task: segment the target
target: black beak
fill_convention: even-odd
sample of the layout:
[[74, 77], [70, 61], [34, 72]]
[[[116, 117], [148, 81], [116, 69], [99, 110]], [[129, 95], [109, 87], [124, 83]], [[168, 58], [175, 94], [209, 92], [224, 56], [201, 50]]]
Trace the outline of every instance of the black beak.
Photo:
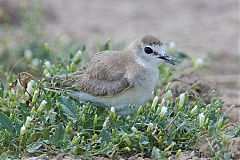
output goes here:
[[176, 58], [176, 57], [169, 54], [165, 52], [161, 52], [163, 53], [159, 54], [158, 58], [162, 59], [163, 61], [170, 64], [175, 65], [179, 62], [180, 62], [180, 60]]

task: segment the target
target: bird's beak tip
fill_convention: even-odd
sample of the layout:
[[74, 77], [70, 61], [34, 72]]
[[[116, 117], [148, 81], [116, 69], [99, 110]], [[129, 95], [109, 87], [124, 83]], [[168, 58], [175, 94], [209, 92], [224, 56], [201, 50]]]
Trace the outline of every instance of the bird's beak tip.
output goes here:
[[159, 57], [159, 58], [168, 63], [174, 65], [178, 65], [179, 61], [180, 62], [182, 61], [176, 57], [169, 54], [170, 53], [163, 52]]

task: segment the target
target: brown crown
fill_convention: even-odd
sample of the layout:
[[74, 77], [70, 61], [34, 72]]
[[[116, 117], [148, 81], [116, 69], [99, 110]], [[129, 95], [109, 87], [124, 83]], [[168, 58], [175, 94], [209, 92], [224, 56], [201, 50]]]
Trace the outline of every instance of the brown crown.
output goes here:
[[146, 44], [153, 45], [162, 45], [163, 43], [157, 38], [151, 35], [146, 35], [142, 37], [141, 41]]

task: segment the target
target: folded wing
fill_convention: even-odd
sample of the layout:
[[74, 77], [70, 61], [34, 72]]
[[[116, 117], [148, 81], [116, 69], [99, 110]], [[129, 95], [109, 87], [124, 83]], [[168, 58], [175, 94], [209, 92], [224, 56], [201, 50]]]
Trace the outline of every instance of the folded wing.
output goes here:
[[121, 58], [120, 59], [119, 54], [115, 53], [115, 56], [109, 56], [110, 53], [106, 52], [101, 54], [96, 54], [91, 62], [87, 65], [85, 69], [71, 74], [68, 76], [68, 80], [64, 81], [61, 86], [64, 87], [73, 87], [74, 90], [81, 91], [88, 93], [94, 96], [111, 96], [122, 93], [124, 91], [132, 87], [133, 87], [133, 83], [126, 75], [127, 70], [126, 69], [126, 64], [128, 60], [124, 61], [125, 60]]

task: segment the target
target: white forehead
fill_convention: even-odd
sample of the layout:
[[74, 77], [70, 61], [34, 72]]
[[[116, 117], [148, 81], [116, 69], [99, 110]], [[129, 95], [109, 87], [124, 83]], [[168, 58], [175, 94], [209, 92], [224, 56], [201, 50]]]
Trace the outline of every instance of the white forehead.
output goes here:
[[146, 44], [142, 42], [141, 41], [140, 46], [143, 51], [145, 47], [151, 47], [149, 48], [154, 49], [152, 50], [159, 53], [160, 51], [160, 53], [166, 50], [166, 47], [163, 45], [159, 46], [161, 45], [154, 44], [152, 45]]

